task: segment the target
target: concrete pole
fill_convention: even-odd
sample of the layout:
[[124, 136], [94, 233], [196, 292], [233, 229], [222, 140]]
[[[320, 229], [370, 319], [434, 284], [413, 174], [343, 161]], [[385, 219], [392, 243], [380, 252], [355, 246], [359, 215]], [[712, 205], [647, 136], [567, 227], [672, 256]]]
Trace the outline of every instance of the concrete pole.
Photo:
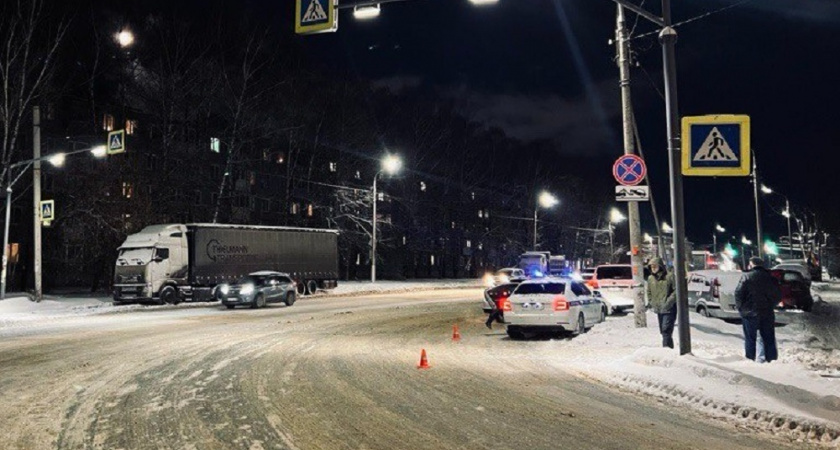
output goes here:
[[789, 241], [788, 242], [789, 248], [788, 253], [789, 259], [793, 259], [793, 247], [791, 227], [791, 221], [790, 223], [791, 214], [789, 205], [789, 201], [787, 197], [785, 197], [786, 205], [786, 217], [787, 221], [788, 237]]
[[534, 222], [533, 243], [533, 250], [536, 251], [537, 249], [537, 231], [538, 233], [537, 220], [538, 220], [537, 215], [538, 207], [535, 207], [534, 218]]
[[39, 106], [34, 106], [33, 109], [33, 203], [34, 212], [33, 227], [34, 231], [33, 242], [34, 263], [33, 265], [35, 284], [34, 301], [40, 302], [43, 294], [42, 287], [42, 263], [41, 220], [40, 213], [41, 191], [41, 163], [39, 159], [41, 157], [40, 114], [40, 110]]
[[755, 213], [756, 219], [756, 230], [757, 234], [756, 241], [756, 249], [758, 257], [763, 257], [762, 232], [759, 198], [759, 179], [757, 169], [757, 162], [753, 151], [753, 175], [752, 179], [754, 187]]
[[[2, 281], [0, 281], [0, 300], [4, 300], [7, 286], [7, 270], [9, 251], [8, 252], [9, 230], [12, 194], [11, 182], [10, 181], [6, 191], [6, 205], [4, 231], [3, 249], [2, 264], [2, 274], [0, 274]], [[9, 171], [9, 177], [11, 181], [11, 170]]]
[[677, 302], [678, 326], [680, 350], [681, 355], [691, 353], [689, 310], [687, 298], [685, 229], [682, 175], [680, 170], [681, 158], [680, 125], [677, 94], [676, 64], [675, 55], [675, 46], [677, 39], [677, 32], [672, 26], [670, 0], [662, 0], [662, 11], [664, 26], [659, 35], [660, 42], [663, 50], [663, 68], [665, 83], [666, 111], [669, 163], [671, 206], [675, 257], [674, 272], [676, 281], [675, 292]]
[[376, 280], [376, 259], [377, 237], [377, 179], [379, 175], [378, 171], [374, 178], [372, 192], [373, 196], [372, 201], [372, 212], [373, 210], [372, 224], [371, 258], [371, 281], [373, 284]]
[[714, 232], [713, 235], [713, 255], [716, 259], [717, 249], [717, 241], [716, 232]]
[[[618, 64], [620, 72], [620, 84], [622, 104], [623, 132], [623, 142], [624, 154], [635, 154], [635, 146], [630, 83], [630, 53], [629, 38], [625, 20], [624, 9], [621, 5], [617, 5], [616, 40], [618, 55]], [[637, 328], [647, 327], [644, 299], [644, 293], [642, 288], [644, 281], [644, 270], [641, 252], [642, 239], [639, 208], [638, 202], [627, 202], [631, 261], [634, 290], [634, 321]]]

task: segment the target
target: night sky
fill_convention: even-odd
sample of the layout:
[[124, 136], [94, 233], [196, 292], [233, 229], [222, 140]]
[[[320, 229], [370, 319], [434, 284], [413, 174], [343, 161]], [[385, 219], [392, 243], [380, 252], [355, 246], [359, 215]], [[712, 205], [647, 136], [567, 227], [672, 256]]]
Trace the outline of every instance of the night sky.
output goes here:
[[[614, 62], [615, 48], [608, 44], [615, 30], [615, 6], [610, 0], [502, 0], [496, 5], [475, 7], [466, 0], [411, 0], [383, 5], [381, 17], [372, 21], [358, 22], [347, 9], [340, 12], [338, 33], [294, 38], [302, 50], [320, 69], [352, 75], [398, 92], [420, 88], [433, 90], [442, 98], [455, 99], [465, 115], [478, 122], [499, 127], [520, 140], [550, 139], [555, 145], [558, 163], [611, 192], [613, 187], [611, 164], [622, 152], [617, 68]], [[680, 115], [748, 114], [752, 121], [752, 145], [757, 155], [762, 181], [790, 198], [795, 211], [807, 208], [817, 213], [819, 221], [833, 230], [840, 228], [840, 202], [833, 196], [840, 191], [840, 112], [840, 3], [832, 0], [694, 0], [673, 2], [674, 23], [735, 4], [739, 6], [678, 27], [677, 57]], [[669, 219], [666, 138], [661, 53], [652, 26], [641, 19], [636, 26], [632, 43], [639, 65], [632, 73], [634, 103], [659, 214]], [[709, 243], [715, 222], [719, 222], [735, 235], [755, 236], [752, 188], [748, 178], [692, 178], [685, 179], [687, 235], [698, 243]], [[784, 219], [770, 209], [780, 210], [783, 198], [774, 195], [761, 200], [765, 234], [775, 238], [786, 230]], [[293, 1], [280, 12], [282, 26], [292, 28]], [[653, 229], [649, 208], [644, 207], [643, 221], [646, 232]], [[645, 8], [658, 13], [659, 1], [646, 1]], [[628, 13], [631, 27], [636, 15]]]

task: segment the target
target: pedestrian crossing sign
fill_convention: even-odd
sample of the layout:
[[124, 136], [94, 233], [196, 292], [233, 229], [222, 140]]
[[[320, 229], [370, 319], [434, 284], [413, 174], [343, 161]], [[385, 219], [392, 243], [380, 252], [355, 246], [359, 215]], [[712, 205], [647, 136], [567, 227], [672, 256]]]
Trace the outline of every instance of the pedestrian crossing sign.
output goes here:
[[125, 130], [117, 130], [109, 132], [108, 137], [107, 152], [109, 155], [121, 153], [125, 152]]
[[702, 116], [682, 117], [682, 174], [686, 176], [745, 176], [750, 175], [751, 152], [750, 141], [750, 118], [746, 115], [708, 115]]
[[336, 31], [338, 27], [338, 22], [336, 10], [337, 0], [296, 0], [295, 32], [298, 34], [311, 34]]
[[40, 202], [40, 218], [43, 225], [49, 227], [52, 221], [55, 217], [55, 207], [54, 200], [46, 200]]

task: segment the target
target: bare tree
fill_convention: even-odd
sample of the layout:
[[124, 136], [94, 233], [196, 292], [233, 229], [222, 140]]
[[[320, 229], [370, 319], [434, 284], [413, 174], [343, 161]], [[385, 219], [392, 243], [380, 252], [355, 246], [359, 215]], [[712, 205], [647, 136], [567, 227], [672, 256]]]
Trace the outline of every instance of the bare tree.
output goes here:
[[19, 0], [4, 2], [0, 14], [0, 160], [4, 166], [0, 180], [9, 178], [9, 165], [16, 152], [22, 125], [26, 122], [30, 108], [39, 98], [52, 72], [58, 49], [68, 29], [69, 21], [61, 20], [52, 27], [47, 20], [43, 0]]

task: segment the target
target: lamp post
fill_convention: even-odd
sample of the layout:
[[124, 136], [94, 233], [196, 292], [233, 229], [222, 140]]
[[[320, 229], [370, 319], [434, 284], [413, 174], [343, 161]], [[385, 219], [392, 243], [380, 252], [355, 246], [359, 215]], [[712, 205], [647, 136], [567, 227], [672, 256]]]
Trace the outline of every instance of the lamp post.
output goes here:
[[793, 247], [791, 227], [791, 221], [790, 223], [791, 216], [789, 200], [787, 196], [783, 194], [777, 192], [765, 185], [763, 183], [761, 186], [761, 192], [765, 194], [774, 194], [782, 196], [785, 200], [785, 210], [780, 214], [785, 217], [787, 222], [788, 238], [788, 255], [791, 260], [793, 257]]
[[720, 233], [724, 233], [727, 231], [721, 225], [717, 224], [716, 223], [715, 229], [713, 232], [713, 255], [717, 255], [717, 234]]
[[628, 218], [622, 214], [621, 211], [616, 208], [612, 208], [610, 211], [609, 224], [610, 251], [610, 258], [609, 262], [612, 263], [614, 256], [614, 224], [622, 222]]
[[537, 250], [538, 222], [538, 217], [537, 215], [539, 207], [547, 209], [551, 208], [559, 203], [558, 199], [550, 193], [546, 191], [542, 191], [538, 198], [537, 205], [535, 206], [534, 217], [533, 247], [533, 250]]
[[381, 161], [381, 169], [375, 174], [372, 189], [372, 212], [373, 210], [372, 225], [371, 256], [371, 282], [376, 282], [376, 262], [377, 240], [377, 202], [378, 198], [377, 189], [377, 180], [380, 174], [384, 172], [390, 175], [396, 174], [402, 168], [402, 162], [398, 156], [392, 155], [388, 155]]
[[[29, 167], [39, 163], [42, 161], [47, 161], [57, 167], [63, 166], [66, 156], [85, 152], [89, 152], [98, 158], [106, 156], [106, 149], [104, 145], [101, 145], [90, 148], [63, 153], [58, 153], [13, 163], [9, 167], [10, 181], [6, 188], [6, 206], [3, 245], [2, 268], [0, 271], [0, 300], [5, 299], [7, 284], [8, 247], [11, 209], [13, 187]], [[40, 204], [34, 205], [35, 213], [35, 226], [40, 230]], [[23, 170], [15, 177], [12, 180], [11, 175], [12, 170], [23, 165]], [[36, 249], [36, 258], [40, 258], [39, 249]]]
[[746, 250], [745, 252], [746, 247], [750, 246], [752, 245], [752, 241], [747, 238], [745, 237], [747, 236], [742, 235], [741, 243], [742, 245], [742, 268], [746, 268], [747, 267], [746, 262]]

